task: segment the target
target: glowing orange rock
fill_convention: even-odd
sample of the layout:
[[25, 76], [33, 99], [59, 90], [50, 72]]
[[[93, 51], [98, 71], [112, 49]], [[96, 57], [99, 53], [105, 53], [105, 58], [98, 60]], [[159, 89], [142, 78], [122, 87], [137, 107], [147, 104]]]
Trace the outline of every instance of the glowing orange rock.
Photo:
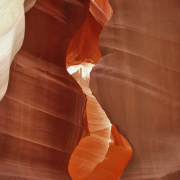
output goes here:
[[[112, 9], [110, 5], [107, 0], [106, 1], [102, 1], [102, 5], [99, 1], [97, 5], [94, 1], [90, 1], [90, 5], [88, 1], [87, 0], [86, 7], [86, 20], [81, 27], [74, 37], [71, 41], [69, 45], [67, 53], [66, 62], [67, 67], [74, 65], [80, 64], [82, 62], [87, 62], [95, 64], [100, 60], [101, 54], [99, 48], [99, 36], [102, 30], [103, 26], [109, 19], [112, 14]], [[104, 10], [105, 12], [102, 11]]]
[[[124, 137], [119, 133], [115, 126], [110, 124], [110, 122], [105, 113], [97, 101], [94, 96], [91, 95], [91, 91], [88, 86], [89, 82], [89, 78], [87, 75], [90, 71], [93, 66], [89, 64], [83, 63], [77, 71], [73, 75], [82, 88], [84, 92], [87, 96], [87, 106], [86, 108], [88, 124], [88, 130], [90, 133], [83, 137], [76, 148], [71, 157], [69, 164], [69, 173], [73, 180], [118, 180], [121, 174], [132, 155], [132, 151], [131, 147]], [[71, 72], [76, 71], [71, 66], [68, 70]]]

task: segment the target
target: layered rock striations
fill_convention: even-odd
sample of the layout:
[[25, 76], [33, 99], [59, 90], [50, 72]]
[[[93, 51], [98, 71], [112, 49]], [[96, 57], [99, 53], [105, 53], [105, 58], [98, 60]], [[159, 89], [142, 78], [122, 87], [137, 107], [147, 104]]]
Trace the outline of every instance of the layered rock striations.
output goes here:
[[148, 1], [118, 0], [109, 0], [113, 10], [113, 15], [108, 23], [104, 27], [99, 40], [102, 57], [91, 73], [90, 87], [93, 93], [105, 111], [112, 124], [116, 125], [119, 131], [129, 142], [133, 150], [133, 156], [125, 169], [121, 178], [123, 180], [141, 180], [154, 179], [158, 180], [165, 179], [180, 179], [179, 173], [180, 167], [180, 94], [179, 89], [180, 85], [179, 81], [180, 77], [180, 56], [179, 11], [180, 3], [175, 0], [156, 1], [152, 0]]
[[29, 23], [26, 23], [26, 36], [29, 38], [25, 38], [23, 45], [22, 50], [27, 52], [45, 61], [49, 61], [54, 64], [61, 67], [65, 68], [66, 61], [66, 55], [69, 44], [71, 40], [76, 34], [86, 19], [86, 4], [88, 4], [88, 0], [75, 0], [67, 1], [63, 0], [63, 1], [38, 0], [35, 5], [34, 8], [29, 11], [26, 16], [26, 21]]
[[71, 176], [73, 180], [89, 180], [94, 179], [101, 180], [110, 179], [115, 180], [120, 178], [121, 174], [132, 155], [132, 150], [128, 142], [124, 138], [117, 130], [115, 126], [111, 126], [109, 120], [99, 104], [95, 98], [91, 94], [89, 87], [89, 75], [92, 65], [84, 63], [77, 65], [83, 62], [89, 62], [95, 64], [99, 61], [100, 53], [98, 43], [99, 35], [105, 23], [108, 21], [112, 14], [112, 9], [108, 1], [105, 0], [101, 1], [91, 1], [89, 8], [87, 12], [86, 20], [77, 33], [71, 41], [68, 49], [66, 61], [68, 69], [71, 74], [75, 78], [82, 88], [87, 97], [86, 114], [87, 112], [87, 121], [86, 132], [73, 153], [70, 160], [68, 169]]
[[[67, 49], [70, 41], [79, 29], [85, 20], [86, 13], [85, 6], [85, 1], [81, 0], [62, 1], [50, 0], [37, 0], [35, 5], [26, 15], [26, 27], [24, 43], [21, 49], [15, 57], [11, 66], [9, 86], [6, 94], [0, 103], [0, 179], [5, 180], [11, 179], [18, 180], [22, 179], [27, 180], [57, 180], [62, 179], [64, 180], [71, 179], [68, 173], [68, 165], [70, 157], [81, 137], [85, 128], [85, 118], [86, 97], [83, 93], [81, 88], [66, 70], [65, 62]], [[8, 63], [12, 58], [3, 62]]]
[[[8, 83], [10, 66], [13, 59], [8, 90], [4, 98], [0, 103], [0, 179], [6, 180], [10, 179], [49, 180], [63, 179], [88, 180], [94, 179], [101, 180], [118, 179], [131, 156], [132, 151], [129, 145], [119, 132], [129, 141], [134, 151], [133, 157], [125, 169], [121, 178], [123, 180], [180, 180], [180, 130], [179, 75], [180, 69], [179, 56], [179, 2], [175, 0], [166, 0], [162, 1], [156, 0], [143, 1], [137, 0], [110, 0], [110, 4], [105, 0], [60, 0], [37, 0], [33, 9], [26, 14], [26, 30], [24, 25], [24, 14], [23, 3], [26, 12], [34, 5], [35, 0], [10, 1], [2, 0], [0, 4], [0, 99], [4, 96]], [[88, 83], [80, 82], [86, 95], [77, 83], [66, 71], [66, 67], [83, 62], [90, 62], [96, 64], [101, 56], [98, 45], [99, 35], [104, 25], [110, 18], [110, 21], [106, 24], [100, 37], [100, 48], [102, 55], [100, 62], [92, 69], [90, 86], [94, 94], [113, 125], [112, 127], [95, 99], [88, 88]], [[24, 44], [19, 52], [24, 36], [24, 28], [25, 34]], [[112, 12], [111, 3], [114, 12], [111, 19]], [[68, 173], [68, 163], [71, 178]], [[87, 132], [83, 134], [85, 127]], [[18, 51], [17, 57], [13, 58]], [[86, 107], [86, 96], [88, 101]]]
[[114, 125], [112, 126], [110, 122], [105, 113], [97, 101], [95, 97], [91, 94], [91, 90], [89, 88], [89, 74], [91, 70], [94, 65], [87, 63], [83, 63], [80, 65], [72, 66], [67, 69], [77, 81], [82, 88], [87, 97], [86, 111], [87, 117], [87, 121], [86, 132], [80, 141], [73, 153], [70, 160], [68, 169], [71, 176], [73, 180], [110, 180], [118, 180], [121, 174], [132, 155], [132, 151], [131, 147], [127, 141], [118, 131]]
[[[76, 83], [73, 78], [67, 74], [67, 71], [48, 62], [36, 58], [26, 53], [20, 52], [16, 57], [11, 67], [11, 75], [8, 90], [0, 105], [0, 129], [1, 143], [0, 154], [1, 164], [4, 164], [4, 169], [0, 169], [0, 178], [4, 173], [8, 176], [21, 176], [25, 178], [54, 179], [62, 178], [67, 180], [67, 168], [71, 154], [80, 139], [84, 129], [83, 117], [86, 99], [80, 88]], [[13, 173], [9, 168], [9, 164], [14, 164], [15, 168]], [[43, 175], [43, 171], [47, 172]], [[37, 169], [35, 172], [32, 170]]]

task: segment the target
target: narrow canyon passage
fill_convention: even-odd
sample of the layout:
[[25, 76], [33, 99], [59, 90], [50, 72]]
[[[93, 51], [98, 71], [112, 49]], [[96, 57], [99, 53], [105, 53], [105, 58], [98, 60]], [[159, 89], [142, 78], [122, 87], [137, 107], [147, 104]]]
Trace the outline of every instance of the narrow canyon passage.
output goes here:
[[[180, 180], [180, 50], [180, 0], [62, 0], [0, 0], [0, 180], [120, 180], [160, 180]], [[67, 67], [72, 75], [67, 72]]]
[[68, 169], [71, 176], [73, 180], [119, 180], [120, 176], [126, 165], [132, 156], [132, 149], [127, 141], [118, 131], [115, 126], [111, 124], [108, 118], [96, 99], [92, 94], [89, 87], [90, 73], [91, 70], [94, 65], [89, 63], [82, 63], [82, 64], [68, 67], [68, 71], [75, 79], [81, 87], [86, 95], [87, 99], [86, 110], [87, 117], [87, 121], [86, 132], [82, 138], [71, 156]]
[[[0, 31], [0, 70], [0, 106], [0, 180], [38, 180], [71, 180], [68, 171], [68, 163], [72, 178], [79, 179], [79, 175], [84, 179], [97, 179], [112, 178], [119, 179], [120, 174], [126, 164], [131, 156], [131, 154], [119, 164], [121, 158], [119, 154], [118, 147], [124, 148], [124, 154], [128, 154], [132, 150], [127, 148], [126, 141], [120, 136], [115, 127], [111, 125], [105, 114], [101, 109], [99, 105], [91, 94], [86, 81], [84, 87], [84, 91], [86, 88], [86, 97], [81, 88], [74, 79], [70, 76], [66, 70], [65, 64], [69, 66], [83, 62], [90, 62], [96, 64], [99, 60], [101, 56], [98, 40], [103, 27], [113, 13], [107, 0], [102, 1], [84, 0], [56, 1], [58, 0], [30, 0], [22, 1], [18, 0], [8, 1], [5, 0], [0, 4], [1, 14], [7, 14], [8, 19], [4, 18], [0, 23], [4, 29]], [[86, 133], [81, 140], [84, 130], [84, 119], [87, 112], [88, 123], [86, 126]], [[73, 163], [79, 163], [79, 170], [74, 169]], [[89, 170], [82, 172], [80, 169], [85, 167]], [[74, 150], [80, 139], [81, 141], [75, 151]], [[114, 159], [111, 164], [110, 159]], [[12, 16], [13, 13], [18, 16]], [[87, 79], [89, 83], [89, 74]], [[80, 156], [76, 154], [80, 152]], [[70, 156], [71, 160], [69, 165]], [[89, 157], [90, 161], [86, 158]]]

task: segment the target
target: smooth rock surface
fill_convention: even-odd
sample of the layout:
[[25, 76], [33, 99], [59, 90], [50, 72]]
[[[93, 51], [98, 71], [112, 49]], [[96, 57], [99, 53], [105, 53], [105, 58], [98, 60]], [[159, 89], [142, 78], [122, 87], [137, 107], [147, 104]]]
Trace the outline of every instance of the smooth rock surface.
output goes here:
[[[180, 178], [178, 173], [180, 169], [180, 74], [180, 33], [179, 29], [180, 17], [180, 2], [176, 0], [164, 0], [166, 1], [154, 0], [143, 1], [141, 0], [109, 0], [113, 10], [113, 15], [108, 23], [104, 27], [99, 39], [102, 57], [91, 73], [90, 87], [93, 93], [105, 111], [112, 124], [116, 125], [119, 131], [128, 141], [132, 147], [133, 151], [133, 156], [122, 175], [121, 180], [142, 180], [153, 179], [160, 180], [162, 179], [171, 180]], [[172, 174], [175, 173], [176, 177]]]
[[82, 88], [87, 97], [86, 112], [87, 116], [87, 120], [86, 133], [80, 141], [73, 153], [70, 159], [68, 169], [71, 176], [73, 180], [110, 180], [117, 180], [121, 175], [126, 165], [132, 156], [132, 148], [124, 137], [120, 134], [115, 126], [111, 124], [105, 113], [94, 96], [91, 94], [91, 90], [89, 88], [89, 74], [91, 70], [94, 65], [87, 63], [82, 63], [81, 65], [73, 66], [69, 67], [68, 70], [76, 80]]
[[[66, 64], [67, 68], [70, 66], [79, 64], [83, 62], [95, 64], [100, 60], [101, 54], [99, 48], [99, 36], [105, 23], [108, 21], [112, 14], [112, 9], [110, 5], [107, 0], [103, 0], [100, 2], [98, 2], [98, 6], [93, 0], [89, 1], [86, 4], [86, 19], [85, 21], [79, 30], [76, 34], [72, 39], [70, 43], [68, 48], [66, 60]], [[106, 10], [109, 9], [109, 11]]]
[[33, 7], [36, 2], [36, 0], [25, 0], [24, 3], [24, 8], [25, 12], [27, 12]]
[[70, 41], [82, 25], [85, 19], [85, 1], [81, 0], [60, 1], [54, 0], [37, 0], [35, 5], [26, 15], [26, 27], [24, 43], [21, 49], [17, 54], [11, 66], [9, 86], [6, 94], [0, 103], [0, 179], [5, 180], [60, 180], [71, 180], [68, 171], [68, 165], [71, 154], [81, 138], [85, 127], [85, 119], [86, 97], [83, 93], [81, 88], [76, 82], [68, 73], [65, 66], [66, 62], [66, 53]]
[[15, 55], [18, 51], [22, 45], [24, 37], [25, 26], [24, 9], [23, 5], [24, 1], [25, 0], [15, 0], [11, 1], [5, 0], [1, 0], [0, 3], [0, 55], [0, 101], [1, 101], [5, 94], [8, 86], [9, 76], [10, 66]]

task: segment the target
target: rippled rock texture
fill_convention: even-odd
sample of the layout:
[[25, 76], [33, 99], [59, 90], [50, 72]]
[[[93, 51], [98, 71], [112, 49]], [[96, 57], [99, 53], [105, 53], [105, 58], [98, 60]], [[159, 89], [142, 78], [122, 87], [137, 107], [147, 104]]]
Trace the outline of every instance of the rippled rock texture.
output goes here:
[[[11, 36], [4, 32], [5, 35], [2, 46], [5, 54], [8, 48], [9, 56], [3, 60], [7, 68], [0, 71], [3, 75], [7, 72], [5, 82], [1, 81], [2, 85], [7, 85], [9, 76], [9, 69], [11, 64], [11, 70], [8, 90], [0, 105], [0, 179], [6, 180], [11, 179], [17, 180], [21, 179], [34, 180], [52, 180], [61, 179], [65, 180], [73, 178], [73, 180], [82, 179], [86, 180], [91, 179], [103, 180], [118, 179], [127, 163], [132, 155], [132, 149], [126, 140], [120, 135], [115, 126], [111, 125], [106, 115], [96, 100], [91, 94], [89, 87], [89, 78], [84, 81], [79, 78], [86, 95], [84, 95], [82, 89], [70, 75], [66, 72], [66, 66], [83, 62], [88, 62], [97, 63], [101, 56], [98, 44], [98, 41], [103, 25], [108, 21], [112, 14], [112, 10], [107, 0], [102, 1], [74, 0], [69, 1], [45, 0], [27, 0], [20, 3], [18, 10], [21, 14], [13, 19], [12, 26], [6, 31], [13, 31]], [[21, 26], [17, 23], [19, 16], [21, 17]], [[24, 21], [24, 11], [27, 12], [26, 17], [26, 24]], [[13, 4], [11, 0], [6, 2], [12, 3], [15, 8], [17, 2]], [[16, 56], [15, 55], [23, 43], [23, 46]], [[8, 38], [13, 42], [9, 45]], [[24, 34], [25, 29], [25, 38], [23, 42]], [[73, 151], [78, 143], [78, 147]], [[86, 96], [88, 100], [86, 105]], [[34, 4], [34, 8], [30, 11]], [[4, 95], [4, 90], [1, 99]]]
[[180, 179], [178, 171], [180, 170], [180, 80], [180, 37], [179, 25], [180, 21], [180, 2], [175, 0], [156, 1], [152, 0], [145, 1], [139, 0], [110, 0], [113, 10], [113, 15], [109, 22], [104, 27], [99, 39], [102, 57], [91, 73], [90, 88], [105, 111], [112, 124], [116, 125], [119, 131], [129, 142], [133, 150], [133, 156], [125, 169], [121, 178], [123, 180], [144, 180], [149, 179], [162, 180], [160, 179], [176, 180]]
[[[26, 22], [25, 37], [23, 45], [21, 49], [15, 57], [11, 66], [10, 77], [7, 93], [0, 103], [0, 179], [5, 180], [13, 179], [14, 180], [61, 180], [71, 179], [68, 173], [68, 165], [71, 154], [79, 141], [85, 128], [84, 121], [86, 102], [86, 98], [81, 89], [74, 79], [70, 76], [66, 70], [66, 54], [69, 43], [86, 19], [85, 1], [81, 0], [62, 1], [52, 0], [37, 0], [35, 6], [25, 15]], [[15, 34], [21, 30], [21, 26], [18, 25], [18, 28], [12, 28], [13, 34], [15, 38], [12, 44], [7, 44], [7, 46], [3, 46], [11, 58], [5, 60], [3, 66], [1, 64], [0, 68], [5, 67], [9, 68], [12, 59], [20, 46], [15, 46], [20, 40], [21, 44], [23, 39]], [[24, 15], [23, 4], [20, 5], [21, 10], [20, 14]], [[23, 36], [23, 31], [19, 34]], [[11, 49], [11, 45], [16, 49]], [[0, 74], [1, 79], [4, 75]]]
[[132, 149], [127, 141], [118, 131], [114, 125], [112, 126], [108, 118], [96, 99], [92, 94], [89, 88], [89, 74], [93, 66], [92, 64], [88, 63], [82, 63], [81, 65], [73, 66], [69, 67], [68, 70], [76, 80], [82, 88], [87, 97], [86, 111], [87, 113], [87, 121], [86, 132], [73, 153], [70, 160], [68, 169], [71, 176], [73, 180], [110, 180], [119, 180], [120, 176], [126, 165], [132, 156]]
[[[179, 61], [180, 55], [179, 46], [180, 40], [179, 15], [180, 3], [176, 0], [110, 0], [111, 8], [107, 0], [25, 0], [0, 0], [0, 101], [0, 150], [0, 179], [5, 180], [11, 179], [16, 180], [70, 180], [68, 169], [68, 164], [71, 175], [75, 180], [108, 179], [118, 179], [125, 165], [130, 157], [129, 151], [122, 167], [120, 159], [124, 159], [119, 152], [122, 146], [127, 147], [127, 142], [122, 137], [119, 132], [129, 141], [134, 151], [133, 157], [124, 170], [121, 180], [180, 180], [180, 173], [180, 96], [179, 87], [180, 65]], [[90, 62], [96, 64], [103, 53], [99, 63], [93, 68], [90, 85], [91, 89], [113, 125], [112, 128], [109, 121], [101, 122], [106, 117], [105, 113], [93, 114], [101, 107], [94, 104], [96, 100], [85, 87], [87, 96], [74, 79], [66, 72], [66, 67], [83, 62]], [[104, 25], [110, 18], [110, 21], [106, 24], [100, 37], [100, 51], [98, 45], [98, 39]], [[24, 21], [24, 11], [28, 12]], [[87, 123], [87, 117], [91, 117]], [[77, 143], [79, 145], [74, 152]], [[112, 162], [107, 160], [113, 158]]]

